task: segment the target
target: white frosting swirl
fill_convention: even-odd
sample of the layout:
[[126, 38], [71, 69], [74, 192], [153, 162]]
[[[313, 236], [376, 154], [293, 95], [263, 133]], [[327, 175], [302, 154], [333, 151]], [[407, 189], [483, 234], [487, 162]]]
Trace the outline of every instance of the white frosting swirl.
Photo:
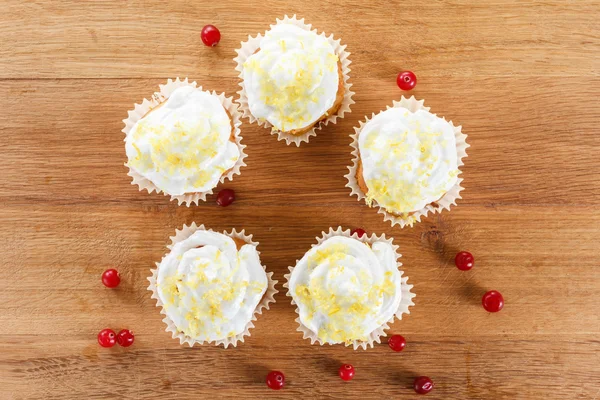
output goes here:
[[199, 230], [186, 239], [175, 244], [170, 252], [159, 264], [157, 278], [157, 290], [167, 316], [171, 319], [177, 328], [187, 336], [200, 341], [221, 340], [244, 332], [268, 286], [268, 280], [255, 246], [250, 244], [244, 244], [238, 252], [235, 241], [229, 236], [215, 232]]
[[232, 129], [231, 121], [219, 99], [209, 93], [190, 86], [185, 86], [175, 90], [166, 101], [151, 111], [134, 125], [126, 139], [126, 151], [128, 158], [128, 165], [140, 174], [151, 181], [161, 190], [170, 195], [181, 195], [185, 193], [203, 192], [214, 188], [218, 183], [223, 173], [234, 166], [240, 156], [240, 152], [236, 144], [230, 140]]
[[315, 122], [333, 106], [337, 95], [339, 79], [337, 63], [339, 59], [331, 45], [325, 37], [293, 25], [282, 23], [267, 31], [260, 43], [260, 50], [248, 58], [244, 63], [243, 78], [250, 111], [256, 118], [266, 120], [278, 130], [287, 131], [303, 128]]
[[301, 322], [322, 340], [329, 343], [351, 342], [355, 340], [367, 341], [370, 333], [390, 320], [398, 309], [401, 299], [401, 276], [397, 267], [396, 254], [392, 246], [386, 242], [376, 242], [370, 245], [355, 239], [342, 236], [335, 236], [314, 247], [299, 261], [291, 273], [289, 285], [291, 294], [298, 307]]
[[414, 113], [402, 107], [395, 107], [379, 113], [362, 128], [358, 141], [361, 161], [363, 168], [362, 174], [368, 189], [366, 196], [368, 205], [374, 200], [389, 212], [400, 214], [420, 210], [428, 204], [440, 199], [456, 182], [459, 171], [457, 167], [457, 152], [454, 130], [450, 123], [425, 110], [419, 110]]

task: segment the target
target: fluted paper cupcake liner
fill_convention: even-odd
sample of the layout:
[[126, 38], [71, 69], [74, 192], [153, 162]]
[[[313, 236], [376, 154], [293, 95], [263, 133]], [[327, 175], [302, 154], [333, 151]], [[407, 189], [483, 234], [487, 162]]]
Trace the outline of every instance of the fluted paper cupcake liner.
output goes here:
[[[454, 186], [443, 195], [440, 199], [435, 202], [437, 206], [430, 204], [419, 210], [411, 213], [406, 217], [399, 216], [388, 212], [373, 199], [373, 206], [378, 208], [378, 213], [383, 214], [385, 221], [390, 221], [392, 226], [399, 224], [402, 228], [406, 226], [412, 226], [416, 222], [420, 222], [422, 217], [426, 217], [430, 211], [433, 214], [441, 212], [443, 209], [449, 210], [452, 205], [456, 206], [456, 201], [461, 198], [460, 192], [465, 189], [461, 186], [463, 179], [459, 177]], [[358, 138], [363, 127], [373, 118], [378, 114], [373, 113], [371, 118], [365, 116], [365, 121], [360, 121], [359, 126], [354, 128], [355, 133], [350, 136], [353, 140], [351, 146], [353, 149], [351, 153], [353, 157], [352, 165], [348, 167], [349, 173], [345, 176], [348, 182], [345, 186], [351, 189], [350, 196], [357, 195], [359, 202], [367, 197], [358, 184], [356, 176], [358, 164], [360, 157], [358, 143]], [[462, 126], [454, 126], [453, 121], [448, 121], [454, 130], [458, 158], [457, 165], [461, 174], [460, 167], [464, 165], [463, 159], [467, 157], [466, 149], [470, 147], [466, 142], [467, 135], [462, 132]], [[431, 108], [424, 106], [424, 100], [416, 100], [414, 95], [407, 99], [403, 96], [400, 101], [393, 101], [393, 107], [387, 106], [386, 109], [402, 107], [414, 112], [421, 109], [427, 111]]]
[[[402, 319], [403, 314], [410, 314], [409, 306], [414, 306], [413, 299], [416, 295], [410, 291], [414, 286], [407, 283], [408, 277], [402, 277], [404, 271], [400, 270], [402, 295], [400, 305], [392, 318], [369, 334], [369, 341], [364, 341], [356, 340], [346, 344], [346, 346], [352, 345], [354, 350], [361, 348], [366, 351], [367, 347], [373, 348], [375, 343], [381, 343], [381, 338], [386, 336], [385, 330], [390, 329], [389, 324], [393, 323], [395, 318]], [[326, 240], [332, 237], [337, 236], [351, 237], [365, 243], [372, 244], [376, 242], [388, 242], [393, 248], [397, 260], [402, 256], [398, 251], [399, 246], [393, 244], [393, 238], [386, 238], [385, 234], [379, 235], [372, 234], [368, 237], [366, 234], [359, 238], [357, 233], [351, 234], [350, 229], [344, 230], [339, 226], [336, 230], [329, 228], [329, 232], [322, 232], [322, 237], [316, 237], [317, 243], [310, 247], [318, 246]], [[303, 324], [300, 318], [300, 311], [294, 300], [289, 286], [291, 275], [295, 267], [289, 267], [289, 273], [285, 275], [286, 281], [283, 285], [287, 290], [286, 296], [291, 297], [291, 303], [297, 306], [295, 310], [298, 315], [295, 321], [299, 324], [298, 331], [303, 333], [303, 338], [311, 340], [311, 344], [319, 343], [319, 345], [332, 344], [319, 338], [317, 334]], [[403, 264], [398, 261], [397, 264], [400, 268]], [[299, 260], [295, 260], [297, 265]]]
[[[186, 77], [183, 81], [176, 77], [176, 80], [169, 79], [165, 85], [159, 85], [160, 90], [153, 95], [150, 100], [144, 98], [141, 104], [135, 104], [134, 110], [128, 111], [128, 118], [123, 120], [126, 127], [122, 130], [127, 136], [136, 122], [143, 118], [148, 112], [163, 102], [178, 88], [185, 86], [191, 86], [202, 91], [202, 87], [197, 85], [195, 81], [190, 83]], [[241, 143], [242, 137], [240, 133], [241, 119], [241, 114], [236, 103], [234, 103], [232, 97], [225, 97], [224, 93], [219, 94], [214, 91], [208, 93], [210, 93], [218, 98], [223, 106], [228, 112], [233, 123], [235, 142], [240, 152], [240, 156], [236, 163], [227, 173], [222, 175], [220, 179], [220, 183], [224, 183], [225, 179], [232, 180], [235, 175], [240, 175], [240, 168], [246, 165], [244, 160], [247, 156], [244, 151], [246, 146]], [[161, 193], [162, 191], [151, 181], [140, 174], [139, 172], [125, 164], [129, 169], [128, 175], [132, 177], [132, 185], [138, 185], [140, 191], [146, 190], [150, 193], [154, 192]], [[181, 195], [170, 195], [171, 200], [177, 200], [179, 206], [185, 203], [188, 207], [193, 203], [198, 205], [201, 200], [206, 202], [206, 196], [213, 193], [212, 189], [202, 192], [189, 193]]]
[[[267, 273], [268, 286], [266, 292], [254, 311], [252, 319], [247, 323], [244, 332], [234, 336], [214, 341], [202, 341], [189, 337], [177, 330], [175, 324], [168, 316], [164, 308], [157, 291], [157, 275], [160, 262], [156, 263], [157, 268], [151, 270], [152, 275], [147, 279], [150, 283], [148, 290], [152, 292], [151, 298], [156, 300], [156, 306], [161, 308], [160, 314], [164, 315], [163, 321], [167, 326], [165, 330], [171, 333], [174, 339], [179, 339], [181, 345], [186, 343], [191, 347], [196, 344], [213, 343], [218, 346], [223, 345], [226, 349], [229, 345], [236, 347], [240, 342], [244, 342], [244, 338], [251, 335], [249, 330], [255, 326], [253, 322], [257, 320], [257, 316], [262, 313], [263, 309], [269, 310], [270, 304], [275, 302], [274, 295], [279, 292], [275, 288], [277, 281], [272, 279], [273, 272]], [[166, 247], [171, 250], [175, 244], [186, 239], [199, 230], [214, 231], [211, 229], [206, 229], [203, 225], [197, 226], [195, 222], [190, 225], [184, 225], [181, 230], [176, 230], [175, 236], [170, 237], [172, 243]], [[222, 233], [230, 237], [243, 240], [245, 242], [257, 246], [259, 243], [252, 240], [252, 235], [246, 235], [243, 229], [240, 233], [234, 229], [230, 232], [223, 231]], [[267, 270], [263, 264], [263, 269]]]
[[[239, 73], [241, 90], [237, 92], [239, 96], [238, 102], [244, 117], [248, 117], [251, 123], [257, 122], [261, 126], [271, 128], [271, 134], [278, 136], [278, 140], [285, 140], [286, 144], [295, 143], [297, 147], [304, 142], [308, 143], [311, 136], [316, 136], [316, 131], [321, 129], [330, 123], [335, 124], [338, 118], [343, 118], [345, 113], [351, 113], [350, 107], [354, 102], [351, 97], [355, 94], [350, 89], [352, 85], [349, 82], [350, 62], [349, 58], [350, 53], [345, 50], [347, 45], [341, 45], [340, 39], [334, 40], [332, 33], [327, 37], [324, 32], [319, 35], [326, 38], [333, 48], [341, 63], [344, 83], [344, 97], [341, 105], [338, 111], [317, 124], [310, 130], [300, 135], [295, 135], [274, 129], [268, 121], [255, 118], [250, 111], [248, 104], [248, 100], [243, 79], [243, 64], [260, 46], [263, 35], [259, 34], [255, 37], [249, 36], [247, 41], [241, 43], [241, 48], [236, 50], [238, 55], [233, 59], [236, 63], [236, 69]], [[303, 19], [297, 19], [295, 14], [291, 18], [285, 15], [283, 19], [277, 19], [276, 24], [271, 25], [271, 29], [281, 23], [292, 24], [301, 28], [318, 34], [317, 29], [312, 29], [312, 24], [306, 24]]]

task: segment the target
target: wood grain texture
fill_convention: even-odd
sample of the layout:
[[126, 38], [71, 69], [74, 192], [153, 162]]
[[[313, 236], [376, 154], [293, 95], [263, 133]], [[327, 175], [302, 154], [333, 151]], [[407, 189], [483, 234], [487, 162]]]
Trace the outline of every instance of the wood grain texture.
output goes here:
[[[28, 399], [323, 398], [328, 399], [417, 398], [409, 385], [416, 375], [430, 375], [437, 385], [430, 399], [600, 399], [600, 323], [599, 316], [600, 152], [600, 38], [598, 1], [538, 1], [496, 0], [413, 1], [323, 2], [317, 0], [268, 2], [233, 0], [226, 2], [156, 1], [38, 1], [2, 0], [0, 10], [0, 95], [3, 100], [0, 118], [2, 172], [0, 184], [0, 399]], [[246, 343], [232, 350], [213, 347], [182, 348], [168, 335], [146, 288], [149, 270], [162, 256], [174, 229], [193, 220], [216, 229], [245, 228], [259, 241], [263, 261], [281, 283], [288, 266], [302, 256], [322, 230], [341, 225], [394, 236], [403, 254], [404, 268], [417, 295], [411, 314], [390, 329], [410, 341], [404, 353], [394, 354], [385, 345], [359, 352], [338, 346], [311, 346], [296, 330], [294, 309], [282, 292], [273, 308], [261, 316]], [[128, 110], [168, 78], [189, 77], [205, 87], [233, 95], [237, 89], [233, 50], [250, 34], [261, 32], [285, 13], [303, 15], [313, 26], [339, 36], [352, 54], [351, 79], [356, 95], [352, 113], [299, 148], [286, 146], [263, 129], [245, 122], [241, 129], [248, 148], [248, 166], [228, 186], [236, 190], [237, 202], [226, 210], [216, 207], [213, 196], [198, 207], [179, 207], [164, 196], [137, 191], [126, 174], [121, 121]], [[391, 228], [377, 213], [350, 197], [343, 176], [350, 161], [349, 136], [358, 120], [400, 98], [394, 75], [403, 68], [415, 71], [420, 81], [413, 93], [440, 115], [462, 125], [471, 146], [464, 170], [466, 189], [457, 209], [429, 218], [411, 229]], [[133, 329], [137, 340], [132, 348], [100, 349], [96, 342], [96, 332], [105, 327]], [[495, 315], [484, 313], [479, 298], [488, 288], [502, 291], [506, 309]], [[220, 27], [223, 39], [213, 50], [202, 46], [198, 32], [208, 22]], [[267, 392], [263, 378], [270, 369], [284, 370], [288, 384], [282, 392]], [[470, 249], [477, 258], [474, 270], [463, 274], [452, 265], [457, 250]], [[103, 288], [98, 277], [108, 267], [120, 269], [124, 281], [116, 291]], [[348, 384], [335, 376], [340, 363], [354, 363], [358, 375]]]

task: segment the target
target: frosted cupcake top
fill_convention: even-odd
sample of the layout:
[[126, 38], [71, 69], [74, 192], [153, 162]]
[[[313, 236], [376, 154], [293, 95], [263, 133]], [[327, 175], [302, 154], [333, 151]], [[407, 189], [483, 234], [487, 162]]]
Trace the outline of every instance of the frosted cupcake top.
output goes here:
[[386, 242], [376, 242], [370, 245], [355, 239], [342, 236], [334, 236], [315, 246], [298, 262], [291, 274], [289, 284], [290, 292], [298, 308], [301, 322], [323, 341], [329, 343], [349, 343], [353, 341], [368, 341], [371, 333], [391, 319], [399, 308], [402, 294], [401, 289], [401, 276], [397, 267], [396, 254], [392, 246]]
[[250, 111], [255, 118], [269, 121], [279, 131], [289, 131], [303, 128], [315, 122], [333, 106], [337, 95], [339, 79], [338, 70], [338, 57], [330, 43], [325, 37], [291, 24], [282, 23], [275, 26], [265, 34], [260, 43], [260, 50], [248, 58], [243, 65], [243, 78]]
[[170, 195], [181, 195], [186, 193], [203, 192], [215, 187], [224, 173], [235, 165], [240, 156], [239, 147], [231, 140], [232, 123], [219, 98], [209, 93], [190, 86], [185, 86], [175, 90], [167, 100], [152, 110], [135, 124], [126, 138], [127, 165], [149, 180], [162, 191]]
[[267, 277], [264, 269], [261, 265], [256, 246], [247, 243], [238, 250], [235, 241], [229, 236], [215, 232], [199, 230], [186, 239], [175, 244], [170, 253], [159, 263], [157, 275], [157, 290], [167, 316], [172, 320], [177, 329], [189, 337], [199, 341], [213, 341], [235, 336], [244, 332], [264, 294], [268, 285]]
[[368, 189], [366, 200], [369, 205], [374, 200], [389, 212], [400, 214], [420, 210], [428, 204], [439, 199], [455, 185], [459, 171], [457, 167], [457, 152], [454, 130], [450, 123], [425, 110], [419, 110], [414, 113], [402, 107], [397, 107], [381, 112], [363, 126], [358, 139], [358, 144], [362, 166], [362, 175]]

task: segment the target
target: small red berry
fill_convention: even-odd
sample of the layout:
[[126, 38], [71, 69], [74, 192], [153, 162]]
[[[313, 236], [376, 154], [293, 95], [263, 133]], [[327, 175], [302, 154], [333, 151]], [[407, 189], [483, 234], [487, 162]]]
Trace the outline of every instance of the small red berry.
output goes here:
[[113, 288], [117, 287], [120, 283], [120, 276], [117, 270], [113, 269], [109, 269], [105, 271], [104, 271], [102, 275], [102, 281], [105, 286], [109, 288]]
[[132, 331], [126, 329], [122, 329], [117, 335], [117, 342], [120, 346], [124, 347], [128, 347], [132, 345], [134, 341], [134, 335]]
[[219, 206], [226, 207], [233, 203], [235, 199], [235, 192], [231, 189], [224, 189], [220, 191], [219, 190], [216, 201]]
[[357, 234], [358, 238], [360, 238], [367, 233], [361, 228], [357, 228], [351, 231], [351, 235]]
[[426, 376], [421, 376], [414, 379], [414, 389], [416, 393], [421, 394], [426, 394], [430, 392], [434, 387], [433, 381], [428, 377]]
[[219, 30], [215, 26], [211, 25], [207, 25], [202, 28], [201, 34], [201, 38], [203, 42], [206, 46], [215, 46], [219, 43], [221, 35]]
[[109, 348], [114, 346], [116, 342], [116, 336], [114, 331], [110, 329], [104, 329], [98, 333], [98, 343], [103, 347]]
[[464, 251], [460, 251], [455, 257], [455, 264], [457, 268], [463, 271], [467, 271], [471, 269], [473, 267], [474, 263], [474, 258], [472, 254], [468, 252]]
[[283, 388], [285, 380], [284, 374], [282, 372], [278, 371], [270, 371], [266, 378], [266, 383], [268, 387], [274, 390], [279, 390]]
[[398, 352], [402, 351], [405, 347], [406, 346], [406, 342], [405, 338], [401, 335], [394, 335], [392, 336], [391, 336], [388, 342], [389, 347], [393, 350], [397, 352]]
[[499, 291], [492, 290], [485, 293], [482, 299], [482, 304], [485, 310], [489, 312], [497, 312], [502, 309], [504, 305], [504, 301], [503, 297]]
[[409, 91], [411, 90], [416, 86], [417, 80], [416, 76], [413, 72], [409, 71], [402, 71], [404, 72], [399, 73], [397, 77], [397, 84], [400, 89], [405, 91]]
[[352, 380], [355, 374], [355, 370], [353, 366], [349, 364], [345, 364], [340, 367], [339, 371], [339, 375], [341, 379], [345, 381], [349, 381]]

